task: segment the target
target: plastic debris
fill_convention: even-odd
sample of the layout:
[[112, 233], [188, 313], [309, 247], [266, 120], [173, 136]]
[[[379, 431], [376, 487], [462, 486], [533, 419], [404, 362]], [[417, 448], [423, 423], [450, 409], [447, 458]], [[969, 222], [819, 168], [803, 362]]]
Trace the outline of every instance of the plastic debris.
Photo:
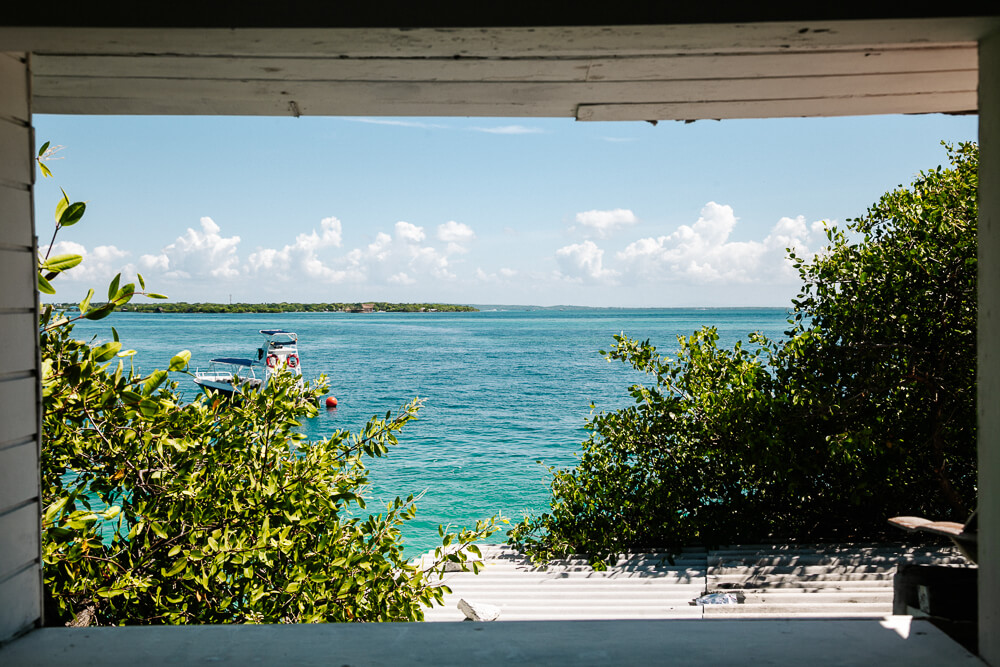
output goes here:
[[692, 605], [709, 605], [732, 604], [739, 604], [739, 600], [737, 595], [733, 593], [714, 592], [701, 596], [693, 600]]
[[477, 621], [495, 621], [500, 615], [500, 607], [483, 603], [473, 602], [468, 602], [461, 598], [458, 603], [459, 610], [461, 610], [468, 620]]

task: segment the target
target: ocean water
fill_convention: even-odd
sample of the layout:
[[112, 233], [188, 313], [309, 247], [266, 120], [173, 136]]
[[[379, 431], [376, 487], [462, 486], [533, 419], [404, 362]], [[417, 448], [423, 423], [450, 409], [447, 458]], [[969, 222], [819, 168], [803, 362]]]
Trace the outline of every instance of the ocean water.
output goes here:
[[[303, 424], [309, 439], [323, 438], [338, 429], [356, 429], [374, 415], [382, 415], [417, 397], [424, 401], [418, 420], [403, 427], [397, 448], [370, 463], [371, 486], [366, 493], [370, 512], [399, 496], [419, 495], [417, 516], [403, 531], [409, 557], [439, 545], [437, 525], [466, 526], [499, 512], [515, 523], [526, 513], [540, 513], [548, 507], [550, 475], [547, 466], [571, 467], [588, 433], [584, 427], [593, 403], [597, 411], [610, 411], [629, 404], [628, 386], [648, 381], [644, 375], [618, 362], [610, 363], [599, 354], [613, 345], [613, 335], [622, 331], [634, 338], [649, 339], [663, 354], [675, 351], [677, 335], [688, 335], [702, 326], [716, 326], [723, 346], [729, 346], [756, 330], [777, 338], [787, 327], [785, 308], [768, 309], [547, 309], [465, 313], [140, 314], [119, 312], [101, 322], [81, 322], [75, 330], [76, 338], [110, 339], [110, 326], [115, 326], [125, 347], [136, 350], [135, 364], [144, 372], [165, 367], [172, 355], [185, 348], [192, 352], [192, 368], [205, 367], [213, 356], [250, 356], [258, 344], [260, 329], [281, 328], [298, 333], [303, 374], [308, 379], [324, 373], [339, 404]], [[198, 389], [188, 377], [178, 375], [183, 395], [194, 398]]]

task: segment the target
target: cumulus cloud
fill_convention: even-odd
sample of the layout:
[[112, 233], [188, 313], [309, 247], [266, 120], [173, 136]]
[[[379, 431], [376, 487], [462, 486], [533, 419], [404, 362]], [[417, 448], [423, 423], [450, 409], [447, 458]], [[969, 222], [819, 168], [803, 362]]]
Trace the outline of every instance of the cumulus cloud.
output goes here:
[[468, 244], [475, 239], [475, 234], [470, 226], [454, 221], [449, 221], [438, 226], [437, 231], [437, 239], [447, 243], [446, 252], [451, 255], [458, 254], [463, 254], [468, 252]]
[[618, 230], [635, 224], [639, 221], [631, 210], [618, 208], [611, 210], [593, 210], [577, 213], [575, 219], [578, 224], [582, 225], [589, 234], [595, 234], [601, 238], [607, 238]]
[[293, 244], [285, 245], [282, 249], [264, 248], [250, 254], [247, 260], [247, 270], [254, 273], [265, 272], [286, 279], [300, 271], [308, 278], [334, 282], [342, 281], [348, 277], [344, 272], [333, 269], [325, 264], [318, 254], [322, 249], [340, 247], [342, 243], [342, 222], [335, 217], [321, 219], [319, 230], [314, 229], [307, 233], [300, 233]]
[[134, 266], [124, 261], [131, 254], [112, 245], [97, 246], [90, 250], [78, 243], [70, 241], [60, 241], [53, 245], [48, 256], [53, 257], [64, 254], [79, 254], [83, 259], [81, 263], [72, 269], [61, 274], [59, 280], [69, 280], [77, 282], [85, 281], [94, 284], [95, 289], [99, 287], [99, 283], [110, 279], [119, 272], [123, 273], [123, 279], [132, 280], [135, 272]]
[[515, 135], [543, 133], [545, 131], [540, 128], [534, 127], [529, 127], [521, 125], [508, 125], [504, 126], [484, 127], [477, 127], [469, 128], [475, 131], [480, 132], [495, 134]]
[[396, 222], [395, 229], [397, 238], [405, 242], [412, 243], [419, 243], [425, 240], [426, 235], [422, 227], [403, 221]]
[[237, 278], [240, 274], [239, 258], [236, 251], [240, 240], [240, 236], [224, 237], [220, 234], [221, 228], [208, 216], [200, 218], [201, 232], [190, 227], [185, 234], [169, 245], [159, 255], [143, 255], [140, 259], [140, 265], [144, 268], [155, 268], [164, 272], [163, 277], [181, 279], [201, 277], [226, 278]]
[[395, 223], [394, 234], [379, 231], [373, 242], [364, 247], [353, 249], [337, 261], [345, 270], [361, 280], [377, 283], [389, 283], [401, 285], [412, 285], [419, 281], [420, 277], [428, 276], [436, 279], [451, 280], [457, 276], [450, 271], [447, 253], [423, 244], [427, 236], [423, 227], [403, 221]]
[[449, 221], [438, 226], [437, 235], [438, 239], [446, 242], [467, 243], [471, 241], [475, 238], [475, 234], [469, 226], [455, 221]]
[[808, 258], [809, 246], [822, 231], [823, 223], [806, 224], [804, 217], [780, 219], [763, 241], [731, 241], [730, 237], [738, 221], [731, 206], [710, 202], [702, 209], [699, 219], [692, 225], [683, 225], [670, 235], [638, 239], [616, 254], [616, 258], [627, 273], [651, 280], [685, 280], [697, 283], [730, 282], [739, 283], [793, 279], [796, 274], [785, 257], [786, 248], [793, 248]]
[[569, 245], [557, 250], [556, 257], [563, 277], [576, 281], [601, 282], [613, 282], [619, 272], [603, 268], [603, 260], [604, 250], [600, 248], [591, 240], [587, 240], [582, 243]]

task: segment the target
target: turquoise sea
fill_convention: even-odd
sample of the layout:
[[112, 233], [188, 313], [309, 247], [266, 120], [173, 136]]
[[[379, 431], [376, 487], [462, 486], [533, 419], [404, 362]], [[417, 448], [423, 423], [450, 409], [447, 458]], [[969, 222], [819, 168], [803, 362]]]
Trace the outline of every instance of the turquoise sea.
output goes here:
[[[616, 332], [651, 341], [663, 353], [675, 351], [677, 338], [708, 324], [718, 328], [722, 346], [729, 346], [756, 330], [777, 338], [787, 327], [785, 308], [723, 309], [506, 309], [483, 305], [478, 313], [440, 313], [158, 314], [118, 313], [100, 322], [81, 322], [75, 330], [76, 338], [110, 339], [110, 326], [116, 326], [125, 347], [136, 350], [135, 364], [144, 372], [165, 367], [173, 354], [186, 348], [192, 352], [192, 368], [206, 367], [209, 359], [221, 356], [249, 356], [257, 347], [260, 329], [283, 328], [297, 333], [304, 374], [308, 379], [325, 373], [339, 407], [321, 412], [303, 426], [309, 438], [319, 439], [340, 428], [355, 429], [372, 416], [394, 410], [417, 396], [425, 402], [418, 419], [403, 429], [399, 445], [385, 457], [371, 462], [370, 511], [398, 496], [420, 494], [417, 517], [403, 530], [409, 556], [437, 546], [437, 525], [468, 526], [499, 511], [515, 523], [524, 514], [545, 511], [549, 497], [549, 465], [570, 467], [587, 433], [584, 427], [592, 402], [600, 412], [628, 405], [627, 386], [647, 379], [621, 363], [608, 363], [598, 351], [611, 348]], [[193, 398], [198, 392], [189, 377], [178, 376], [183, 394]]]

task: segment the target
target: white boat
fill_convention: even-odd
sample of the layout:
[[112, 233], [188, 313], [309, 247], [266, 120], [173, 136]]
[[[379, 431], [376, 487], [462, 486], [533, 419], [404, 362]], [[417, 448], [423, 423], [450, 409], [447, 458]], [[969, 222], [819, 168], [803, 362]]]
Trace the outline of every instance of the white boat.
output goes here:
[[211, 368], [207, 371], [196, 371], [194, 381], [207, 393], [216, 392], [231, 396], [235, 391], [266, 386], [267, 382], [275, 373], [284, 372], [293, 374], [301, 379], [302, 374], [297, 345], [297, 334], [282, 330], [259, 330], [265, 338], [253, 358], [222, 357], [210, 360]]

